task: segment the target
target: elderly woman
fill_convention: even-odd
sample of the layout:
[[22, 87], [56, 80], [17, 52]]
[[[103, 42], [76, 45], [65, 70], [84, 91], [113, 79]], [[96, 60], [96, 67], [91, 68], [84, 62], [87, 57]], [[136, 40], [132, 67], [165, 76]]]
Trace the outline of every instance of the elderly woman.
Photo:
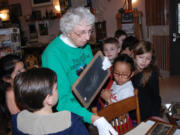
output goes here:
[[68, 10], [62, 17], [60, 20], [60, 29], [62, 34], [53, 40], [47, 47], [43, 53], [42, 58], [42, 66], [47, 67], [55, 71], [58, 77], [58, 85], [59, 101], [57, 107], [57, 111], [64, 110], [68, 110], [78, 115], [82, 116], [84, 121], [88, 123], [92, 123], [98, 128], [99, 134], [105, 135], [109, 135], [110, 133], [117, 134], [108, 122], [102, 117], [100, 117], [88, 111], [86, 108], [82, 107], [75, 97], [72, 92], [72, 86], [77, 79], [79, 74], [77, 72], [80, 66], [86, 65], [90, 62], [93, 57], [92, 52], [90, 46], [87, 42], [89, 40], [95, 20], [94, 15], [87, 9], [83, 7], [79, 7], [72, 9]]

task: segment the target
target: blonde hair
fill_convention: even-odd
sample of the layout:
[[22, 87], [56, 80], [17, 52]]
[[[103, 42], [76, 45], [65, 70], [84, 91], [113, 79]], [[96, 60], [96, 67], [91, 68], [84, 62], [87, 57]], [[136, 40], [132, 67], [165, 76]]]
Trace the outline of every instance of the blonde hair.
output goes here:
[[[150, 42], [146, 41], [141, 40], [143, 41], [138, 42], [135, 46], [133, 50], [133, 56], [135, 60], [136, 58], [136, 56], [139, 55], [146, 53], [147, 53], [151, 52], [152, 54], [152, 58], [150, 64], [144, 69], [143, 70], [143, 75], [141, 81], [144, 86], [148, 81], [151, 75], [153, 70], [156, 69], [157, 71], [157, 66], [155, 66], [155, 53], [153, 48]], [[137, 66], [135, 61], [136, 69], [137, 73], [138, 71]]]

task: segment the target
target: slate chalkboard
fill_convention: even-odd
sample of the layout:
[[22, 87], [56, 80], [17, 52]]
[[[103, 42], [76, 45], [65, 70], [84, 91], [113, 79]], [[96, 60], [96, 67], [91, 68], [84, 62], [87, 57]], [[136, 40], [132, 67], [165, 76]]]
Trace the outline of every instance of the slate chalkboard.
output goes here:
[[89, 106], [92, 102], [108, 78], [110, 74], [109, 68], [108, 70], [104, 70], [102, 69], [103, 55], [101, 51], [98, 51], [94, 57], [88, 65], [81, 74], [72, 87], [72, 89], [74, 93], [85, 108], [88, 108]]

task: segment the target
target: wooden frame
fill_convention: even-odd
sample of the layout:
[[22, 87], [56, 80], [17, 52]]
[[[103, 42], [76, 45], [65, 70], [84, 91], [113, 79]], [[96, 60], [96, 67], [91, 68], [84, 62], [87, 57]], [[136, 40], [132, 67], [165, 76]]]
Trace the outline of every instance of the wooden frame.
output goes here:
[[48, 21], [41, 21], [41, 23], [40, 21], [38, 25], [39, 29], [39, 35], [42, 36], [47, 36], [48, 34]]
[[161, 122], [156, 122], [152, 127], [151, 129], [150, 127], [150, 129], [147, 133], [146, 135], [170, 135], [175, 131], [175, 127], [172, 125], [167, 123]]
[[32, 7], [36, 7], [41, 6], [51, 5], [52, 4], [52, 0], [32, 0]]
[[91, 103], [94, 99], [104, 84], [108, 78], [110, 74], [109, 68], [108, 70], [104, 70], [102, 69], [103, 55], [101, 51], [98, 51], [94, 57], [88, 65], [81, 74], [77, 80], [72, 87], [72, 89], [74, 93], [85, 108], [88, 108]]

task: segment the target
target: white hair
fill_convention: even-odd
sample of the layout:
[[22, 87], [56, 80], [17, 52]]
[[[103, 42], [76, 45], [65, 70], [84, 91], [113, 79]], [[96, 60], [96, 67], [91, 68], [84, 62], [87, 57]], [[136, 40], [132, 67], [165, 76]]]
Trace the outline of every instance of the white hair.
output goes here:
[[82, 7], [78, 7], [76, 8], [72, 8], [67, 11], [62, 17], [60, 20], [60, 29], [63, 34], [71, 33], [74, 27], [79, 24], [83, 21], [84, 21], [89, 25], [93, 25], [95, 22], [95, 16], [91, 13], [89, 9]]

